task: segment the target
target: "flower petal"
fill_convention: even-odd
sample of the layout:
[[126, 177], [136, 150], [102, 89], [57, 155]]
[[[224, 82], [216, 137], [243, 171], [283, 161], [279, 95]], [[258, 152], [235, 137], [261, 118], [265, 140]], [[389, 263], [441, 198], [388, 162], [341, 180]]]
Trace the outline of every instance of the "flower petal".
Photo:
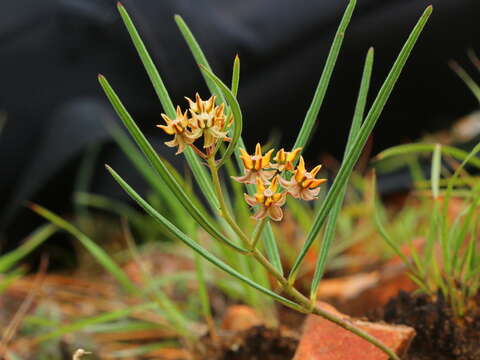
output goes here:
[[272, 205], [272, 206], [268, 208], [268, 214], [272, 220], [277, 221], [281, 221], [283, 217], [283, 212], [280, 206]]

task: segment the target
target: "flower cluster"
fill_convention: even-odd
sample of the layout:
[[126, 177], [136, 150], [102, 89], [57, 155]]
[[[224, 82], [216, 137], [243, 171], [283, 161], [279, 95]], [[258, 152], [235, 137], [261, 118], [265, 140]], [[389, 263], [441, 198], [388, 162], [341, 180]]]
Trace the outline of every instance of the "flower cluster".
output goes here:
[[240, 149], [241, 155], [240, 157], [244, 165], [245, 171], [243, 175], [239, 177], [233, 177], [236, 181], [247, 184], [256, 184], [256, 192], [253, 197], [245, 193], [245, 200], [251, 206], [259, 206], [259, 210], [253, 217], [258, 220], [268, 216], [275, 221], [280, 221], [283, 217], [283, 212], [281, 208], [285, 202], [287, 194], [295, 198], [307, 201], [316, 199], [320, 190], [320, 185], [326, 181], [326, 179], [317, 179], [316, 176], [321, 168], [321, 164], [317, 166], [310, 171], [306, 171], [304, 159], [301, 155], [298, 164], [295, 168], [294, 163], [302, 148], [298, 148], [290, 152], [280, 149], [271, 162], [272, 155], [274, 151], [273, 149], [262, 155], [261, 144], [257, 144], [253, 155], [248, 154], [244, 149]]
[[[224, 141], [228, 141], [227, 130], [231, 123], [226, 122], [224, 111], [224, 104], [217, 106], [215, 105], [216, 97], [212, 96], [207, 100], [202, 100], [197, 93], [194, 101], [186, 97], [190, 108], [183, 113], [178, 106], [176, 110], [176, 118], [172, 119], [164, 114], [161, 115], [167, 125], [156, 125], [170, 135], [174, 135], [173, 140], [164, 143], [170, 147], [178, 147], [176, 154], [180, 154], [184, 151], [186, 146], [192, 145], [196, 140], [203, 137], [203, 147], [208, 153], [211, 152], [218, 140]], [[199, 154], [204, 153], [195, 148]]]

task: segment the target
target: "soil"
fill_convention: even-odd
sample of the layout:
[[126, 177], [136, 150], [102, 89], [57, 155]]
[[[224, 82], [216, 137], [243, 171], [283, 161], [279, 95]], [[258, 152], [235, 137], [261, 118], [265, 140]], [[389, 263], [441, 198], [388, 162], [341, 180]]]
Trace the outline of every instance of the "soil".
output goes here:
[[383, 307], [369, 314], [369, 320], [377, 321], [382, 320], [389, 323], [409, 325], [416, 329], [417, 334], [412, 343], [406, 360], [469, 360], [480, 359], [480, 294], [475, 298], [471, 313], [462, 319], [456, 319], [441, 294], [434, 299], [426, 295], [413, 295], [401, 291], [398, 296], [394, 298]]
[[298, 345], [298, 337], [295, 333], [282, 329], [272, 329], [261, 326], [256, 326], [245, 331], [227, 335], [223, 334], [220, 339], [220, 344], [213, 344], [210, 339], [201, 342], [206, 346], [202, 349], [198, 352], [199, 359], [220, 360], [291, 360]]

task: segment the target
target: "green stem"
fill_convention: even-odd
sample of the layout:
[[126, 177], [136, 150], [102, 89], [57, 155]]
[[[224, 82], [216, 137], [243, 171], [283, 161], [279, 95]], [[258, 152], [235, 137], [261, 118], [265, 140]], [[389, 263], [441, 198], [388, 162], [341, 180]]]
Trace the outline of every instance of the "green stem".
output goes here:
[[250, 250], [252, 251], [256, 249], [257, 244], [260, 239], [263, 232], [265, 226], [267, 222], [267, 217], [265, 217], [258, 222], [254, 232], [252, 244]]
[[278, 282], [283, 290], [297, 302], [298, 307], [294, 307], [290, 304], [286, 305], [300, 312], [307, 313], [313, 313], [326, 319], [349, 331], [370, 343], [385, 353], [393, 360], [401, 360], [394, 352], [381, 342], [369, 334], [358, 328], [348, 319], [343, 318], [321, 308], [316, 304], [311, 303], [311, 301], [297, 290], [289, 282], [268, 260], [255, 246], [265, 224], [260, 224], [257, 232], [254, 237], [253, 242], [249, 239], [236, 223], [230, 214], [226, 206], [221, 187], [217, 169], [213, 157], [208, 157], [208, 164], [210, 168], [215, 191], [218, 199], [220, 210], [220, 214], [232, 228], [235, 233], [241, 238], [247, 248], [252, 249], [252, 255]]
[[211, 172], [214, 188], [219, 204], [220, 216], [224, 218], [226, 222], [230, 225], [232, 229], [240, 238], [249, 249], [251, 245], [250, 240], [237, 224], [232, 217], [229, 212], [224, 199], [217, 168], [213, 156], [208, 157], [208, 164]]

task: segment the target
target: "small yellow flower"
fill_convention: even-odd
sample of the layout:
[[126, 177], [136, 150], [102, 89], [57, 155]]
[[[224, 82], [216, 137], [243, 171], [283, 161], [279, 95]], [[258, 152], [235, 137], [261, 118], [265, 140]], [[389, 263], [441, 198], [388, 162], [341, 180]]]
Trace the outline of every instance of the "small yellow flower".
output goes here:
[[192, 133], [195, 138], [203, 136], [204, 138], [204, 148], [209, 148], [215, 145], [215, 144], [218, 139], [225, 140], [227, 137], [227, 132], [223, 130], [225, 126], [224, 103], [219, 106], [215, 106], [216, 97], [212, 96], [206, 101], [202, 100], [197, 92], [195, 102], [188, 98], [186, 98], [189, 104], [191, 117], [190, 122], [190, 126], [192, 129]]
[[317, 179], [315, 178], [317, 174], [321, 168], [321, 164], [317, 166], [309, 172], [306, 171], [303, 157], [300, 157], [300, 162], [295, 170], [294, 175], [291, 180], [286, 180], [280, 177], [280, 182], [287, 192], [295, 198], [300, 198], [307, 201], [311, 200], [316, 199], [318, 194], [320, 190], [319, 186], [323, 183], [327, 181], [326, 179]]
[[266, 170], [264, 169], [272, 168], [272, 164], [270, 162], [271, 156], [274, 150], [272, 149], [262, 156], [261, 144], [257, 143], [254, 155], [249, 155], [244, 149], [240, 149], [241, 156], [240, 157], [243, 163], [245, 168], [245, 172], [243, 176], [237, 177], [233, 177], [236, 181], [241, 182], [247, 184], [254, 184], [259, 177], [265, 183], [269, 181], [276, 172], [275, 170]]
[[298, 148], [290, 152], [285, 152], [283, 148], [276, 153], [276, 154], [274, 158], [275, 164], [272, 166], [275, 168], [279, 171], [281, 172], [286, 171], [293, 171], [294, 167], [293, 163], [300, 152], [301, 152], [302, 148]]
[[257, 186], [257, 191], [253, 197], [245, 193], [245, 201], [251, 206], [259, 205], [261, 209], [252, 217], [258, 220], [262, 219], [268, 216], [275, 221], [280, 221], [283, 217], [283, 212], [281, 208], [285, 203], [286, 193], [277, 193], [279, 186], [279, 177], [277, 174], [273, 179], [268, 188], [266, 188], [262, 180], [258, 177], [256, 182]]
[[183, 114], [181, 110], [177, 105], [176, 114], [176, 118], [172, 120], [166, 114], [161, 114], [162, 118], [166, 121], [166, 125], [156, 125], [160, 128], [165, 131], [168, 135], [174, 135], [174, 139], [170, 141], [165, 142], [166, 146], [173, 147], [178, 146], [178, 150], [176, 154], [182, 153], [187, 145], [192, 144], [197, 137], [188, 130], [189, 122], [186, 110]]

